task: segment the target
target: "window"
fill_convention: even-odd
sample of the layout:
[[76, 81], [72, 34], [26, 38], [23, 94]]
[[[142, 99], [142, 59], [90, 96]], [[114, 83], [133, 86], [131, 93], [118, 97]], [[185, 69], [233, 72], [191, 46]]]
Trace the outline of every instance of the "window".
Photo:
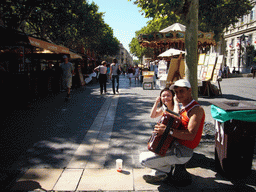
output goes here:
[[251, 33], [248, 37], [247, 45], [251, 45], [252, 41], [252, 35]]
[[244, 17], [242, 15], [241, 20], [241, 24], [245, 23], [244, 22]]
[[250, 13], [250, 20], [253, 21], [254, 19], [254, 14], [255, 8], [253, 8]]

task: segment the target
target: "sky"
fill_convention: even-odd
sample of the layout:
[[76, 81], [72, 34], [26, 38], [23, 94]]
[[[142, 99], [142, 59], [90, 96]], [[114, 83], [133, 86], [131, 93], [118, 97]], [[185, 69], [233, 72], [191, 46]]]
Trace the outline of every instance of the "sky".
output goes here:
[[129, 52], [129, 44], [131, 41], [135, 36], [135, 32], [146, 26], [149, 19], [145, 18], [144, 17], [139, 11], [140, 9], [136, 6], [138, 5], [133, 4], [133, 0], [132, 1], [124, 0], [86, 0], [90, 3], [95, 2], [95, 4], [97, 4], [99, 8], [99, 12], [105, 12], [105, 14], [103, 18], [106, 24], [107, 24], [113, 29], [114, 35], [123, 45], [125, 49]]

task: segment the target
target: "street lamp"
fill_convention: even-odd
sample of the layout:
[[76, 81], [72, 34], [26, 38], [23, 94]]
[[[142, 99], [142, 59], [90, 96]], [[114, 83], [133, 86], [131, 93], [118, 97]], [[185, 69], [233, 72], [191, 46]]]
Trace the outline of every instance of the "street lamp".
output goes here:
[[238, 37], [240, 40], [239, 48], [240, 46], [239, 55], [238, 67], [238, 71], [240, 71], [240, 67], [241, 57], [241, 42], [245, 40], [246, 39], [244, 38], [249, 36], [245, 36], [244, 34], [242, 35], [239, 37]]

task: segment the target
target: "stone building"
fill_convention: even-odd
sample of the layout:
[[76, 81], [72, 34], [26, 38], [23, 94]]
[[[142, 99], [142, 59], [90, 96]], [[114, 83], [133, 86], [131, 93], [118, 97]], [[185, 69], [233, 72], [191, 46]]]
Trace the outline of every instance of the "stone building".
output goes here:
[[121, 64], [122, 67], [129, 65], [133, 65], [133, 59], [129, 52], [126, 50], [122, 44], [119, 45], [120, 49], [119, 52], [116, 56], [117, 59], [119, 64]]
[[254, 57], [254, 56], [251, 51], [255, 49], [256, 41], [256, 19], [255, 10], [256, 6], [253, 8], [248, 15], [244, 15], [243, 17], [238, 20], [240, 21], [236, 23], [235, 26], [230, 26], [226, 31], [224, 34], [224, 38], [226, 43], [225, 64], [230, 67], [230, 72], [232, 72], [234, 66], [236, 70], [241, 72], [244, 73], [250, 72], [250, 68], [252, 65], [255, 66], [255, 62], [253, 61]]

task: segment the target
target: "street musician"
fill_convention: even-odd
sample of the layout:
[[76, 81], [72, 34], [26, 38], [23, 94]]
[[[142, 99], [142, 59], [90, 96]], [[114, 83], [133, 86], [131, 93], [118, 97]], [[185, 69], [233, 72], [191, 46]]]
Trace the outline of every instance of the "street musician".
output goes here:
[[[192, 158], [193, 153], [193, 149], [197, 147], [201, 139], [204, 123], [205, 118], [205, 114], [203, 109], [192, 97], [192, 91], [190, 83], [184, 79], [180, 79], [173, 84], [170, 88], [170, 91], [166, 90], [160, 93], [160, 97], [157, 98], [155, 103], [152, 108], [150, 117], [153, 118], [159, 117], [163, 113], [163, 109], [157, 109], [158, 103], [162, 103], [166, 105], [168, 109], [179, 113], [181, 117], [181, 129], [170, 129], [169, 134], [176, 139], [169, 147], [167, 152], [166, 152], [165, 156], [161, 156], [151, 151], [147, 152], [140, 153], [140, 163], [144, 166], [153, 169], [150, 174], [143, 175], [144, 180], [149, 183], [154, 183], [164, 181], [171, 182], [178, 185], [178, 186], [182, 184], [186, 185], [190, 183], [191, 181], [185, 168], [185, 164]], [[166, 125], [157, 123], [155, 126], [153, 133], [155, 133], [158, 135], [163, 135], [166, 129]], [[178, 103], [181, 103], [183, 105], [179, 111]], [[172, 89], [176, 94], [171, 96]]]

